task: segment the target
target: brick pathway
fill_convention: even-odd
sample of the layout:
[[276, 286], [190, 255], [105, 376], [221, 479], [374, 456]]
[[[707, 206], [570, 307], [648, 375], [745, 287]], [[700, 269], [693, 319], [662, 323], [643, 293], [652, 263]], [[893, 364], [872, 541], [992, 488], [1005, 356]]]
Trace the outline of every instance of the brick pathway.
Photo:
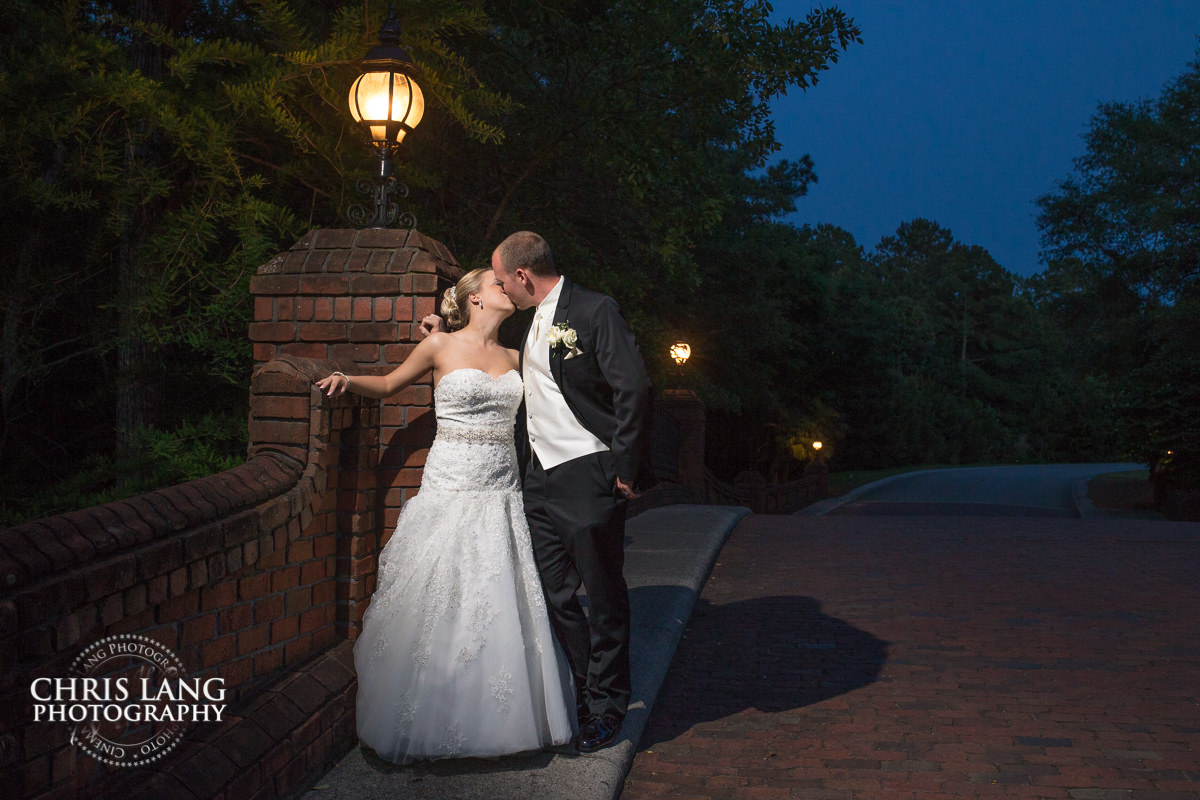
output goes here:
[[1200, 789], [1200, 525], [1179, 523], [971, 517], [815, 517], [753, 516], [741, 523], [724, 548], [678, 650], [621, 796], [623, 800], [654, 798], [857, 800], [964, 800], [968, 798], [1066, 798], [1076, 800], [1198, 800]]

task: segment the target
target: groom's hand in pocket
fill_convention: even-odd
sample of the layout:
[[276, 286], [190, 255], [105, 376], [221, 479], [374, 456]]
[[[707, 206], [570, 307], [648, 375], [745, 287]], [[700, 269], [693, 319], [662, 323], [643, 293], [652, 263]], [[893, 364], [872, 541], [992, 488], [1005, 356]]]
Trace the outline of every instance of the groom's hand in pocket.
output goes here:
[[637, 496], [631, 484], [626, 483], [619, 477], [615, 477], [615, 488], [620, 496], [626, 499], [632, 499]]

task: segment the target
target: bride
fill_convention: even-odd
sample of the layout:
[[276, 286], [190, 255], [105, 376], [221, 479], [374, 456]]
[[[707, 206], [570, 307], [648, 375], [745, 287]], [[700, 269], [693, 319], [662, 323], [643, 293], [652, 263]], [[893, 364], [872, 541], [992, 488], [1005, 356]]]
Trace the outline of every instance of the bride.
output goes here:
[[475, 269], [445, 293], [441, 313], [458, 331], [434, 334], [420, 342], [405, 361], [386, 376], [348, 376], [338, 371], [315, 384], [333, 397], [347, 390], [372, 398], [388, 397], [432, 370], [438, 431], [426, 461], [420, 492], [403, 506], [394, 534], [379, 555], [377, 584], [353, 650], [358, 682], [357, 727], [360, 740], [384, 759], [400, 764], [419, 759], [495, 756], [563, 744], [572, 738], [574, 690], [565, 657], [553, 637], [534, 560], [516, 467], [512, 427], [523, 393], [516, 351], [502, 347], [497, 337], [500, 324], [515, 308], [490, 269]]

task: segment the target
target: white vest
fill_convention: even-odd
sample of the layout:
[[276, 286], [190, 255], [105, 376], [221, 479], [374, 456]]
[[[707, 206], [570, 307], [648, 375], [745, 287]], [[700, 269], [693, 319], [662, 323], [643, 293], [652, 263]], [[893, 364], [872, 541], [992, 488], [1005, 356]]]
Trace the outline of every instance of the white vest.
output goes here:
[[534, 319], [525, 343], [522, 378], [524, 382], [527, 427], [531, 447], [544, 469], [550, 469], [567, 461], [594, 453], [606, 451], [610, 448], [581, 425], [567, 404], [563, 395], [551, 372], [550, 363], [549, 333], [564, 283], [561, 277], [556, 285], [537, 307]]

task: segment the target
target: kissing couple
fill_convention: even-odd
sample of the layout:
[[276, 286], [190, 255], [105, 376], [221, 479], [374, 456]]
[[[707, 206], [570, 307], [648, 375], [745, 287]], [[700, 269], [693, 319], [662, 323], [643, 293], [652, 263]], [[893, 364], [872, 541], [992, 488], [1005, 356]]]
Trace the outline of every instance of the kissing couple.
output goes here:
[[[492, 252], [491, 267], [471, 270], [443, 295], [442, 318], [430, 315], [421, 326], [426, 335], [403, 363], [383, 377], [333, 373], [316, 384], [333, 397], [347, 390], [372, 398], [388, 397], [432, 371], [437, 433], [426, 460], [420, 491], [402, 507], [395, 532], [379, 554], [377, 583], [353, 651], [358, 678], [357, 727], [360, 740], [387, 761], [495, 756], [575, 743], [581, 753], [592, 753], [616, 742], [631, 694], [629, 658], [630, 605], [623, 573], [625, 516], [646, 434], [650, 384], [636, 341], [613, 299], [578, 286], [558, 272], [546, 240], [524, 230], [508, 237]], [[518, 351], [499, 342], [499, 325], [517, 309], [536, 309]]]

